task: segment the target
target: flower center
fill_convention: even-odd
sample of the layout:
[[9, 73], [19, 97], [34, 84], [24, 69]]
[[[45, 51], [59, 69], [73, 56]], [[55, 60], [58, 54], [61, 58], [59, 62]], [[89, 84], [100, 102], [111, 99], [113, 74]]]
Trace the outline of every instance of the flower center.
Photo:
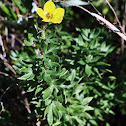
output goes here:
[[52, 19], [53, 18], [53, 14], [49, 13], [47, 13], [46, 16], [47, 19]]

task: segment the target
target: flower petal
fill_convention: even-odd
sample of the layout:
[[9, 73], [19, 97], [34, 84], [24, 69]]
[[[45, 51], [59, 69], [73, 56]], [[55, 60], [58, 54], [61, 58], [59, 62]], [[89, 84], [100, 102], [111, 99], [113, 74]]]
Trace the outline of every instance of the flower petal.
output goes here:
[[44, 13], [42, 9], [41, 8], [37, 8], [37, 14], [42, 18], [44, 18]]
[[52, 21], [54, 23], [61, 23], [62, 22], [65, 11], [63, 8], [57, 8], [54, 13], [54, 17]]
[[41, 20], [44, 22], [51, 22], [53, 21], [46, 19]]
[[47, 1], [44, 6], [44, 12], [48, 12], [53, 13], [54, 12], [56, 8], [55, 4], [51, 1]]

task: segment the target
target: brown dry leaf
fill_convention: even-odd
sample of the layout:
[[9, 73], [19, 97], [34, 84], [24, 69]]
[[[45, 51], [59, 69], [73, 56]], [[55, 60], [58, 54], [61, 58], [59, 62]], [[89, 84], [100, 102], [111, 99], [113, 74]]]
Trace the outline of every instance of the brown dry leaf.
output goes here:
[[2, 56], [4, 55], [0, 54], [1, 61], [2, 59], [4, 64], [7, 68], [9, 68], [16, 76], [16, 73], [12, 66], [9, 64], [7, 59]]
[[8, 55], [10, 55], [10, 53], [5, 40], [3, 42], [5, 50]]
[[16, 75], [16, 73], [12, 66], [6, 62], [4, 60], [4, 65], [7, 67]]

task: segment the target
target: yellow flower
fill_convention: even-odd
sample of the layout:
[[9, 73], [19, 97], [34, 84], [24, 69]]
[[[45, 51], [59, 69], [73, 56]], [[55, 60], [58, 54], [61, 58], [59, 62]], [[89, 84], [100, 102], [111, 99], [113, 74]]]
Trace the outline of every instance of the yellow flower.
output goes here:
[[53, 2], [49, 1], [47, 1], [44, 6], [44, 7], [43, 11], [41, 8], [37, 8], [37, 14], [42, 18], [44, 19], [41, 21], [48, 22], [57, 23], [61, 23], [62, 22], [65, 11], [63, 8], [56, 8], [55, 4]]

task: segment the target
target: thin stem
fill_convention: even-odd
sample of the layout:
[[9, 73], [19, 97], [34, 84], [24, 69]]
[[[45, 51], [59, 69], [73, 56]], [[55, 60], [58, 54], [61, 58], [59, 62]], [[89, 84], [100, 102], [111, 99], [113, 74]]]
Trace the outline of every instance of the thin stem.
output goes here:
[[102, 16], [102, 15], [94, 5], [89, 1], [87, 2], [90, 3], [91, 6], [95, 9], [98, 14]]
[[0, 114], [3, 112], [4, 108], [3, 102], [1, 102], [1, 106], [2, 108], [0, 112]]
[[54, 1], [56, 2], [60, 2], [68, 5], [77, 7], [81, 9], [90, 14], [92, 13], [85, 8], [78, 5], [76, 5], [70, 4], [64, 1], [56, 0]]
[[[102, 21], [105, 25], [106, 27], [110, 29], [115, 33], [117, 34], [126, 41], [126, 37], [125, 32], [120, 31], [118, 28], [117, 28], [111, 23], [107, 20], [101, 16], [95, 13], [91, 12], [85, 8], [81, 6], [77, 5], [70, 4], [64, 1], [59, 0], [55, 0], [55, 2], [60, 2], [65, 4], [68, 5], [77, 7], [83, 10], [89, 14], [94, 17], [98, 20]], [[120, 26], [121, 28], [121, 25]]]
[[120, 28], [121, 28], [121, 31], [125, 34], [126, 34], [123, 29], [119, 20], [116, 13], [111, 5], [108, 1], [109, 0], [106, 0], [107, 3], [113, 12], [118, 23]]
[[3, 97], [6, 93], [14, 84], [15, 83], [12, 84], [7, 88], [6, 89], [0, 97], [0, 104]]

